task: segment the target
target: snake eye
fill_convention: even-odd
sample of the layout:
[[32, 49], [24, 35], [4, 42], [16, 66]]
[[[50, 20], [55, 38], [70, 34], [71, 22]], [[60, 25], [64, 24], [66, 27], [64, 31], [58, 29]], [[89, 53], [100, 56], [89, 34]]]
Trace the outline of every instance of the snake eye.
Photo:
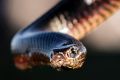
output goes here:
[[75, 51], [72, 51], [70, 54], [71, 59], [72, 58], [75, 58], [77, 54]]
[[78, 55], [78, 48], [74, 46], [72, 47], [70, 47], [67, 51], [67, 57], [72, 58], [76, 58]]

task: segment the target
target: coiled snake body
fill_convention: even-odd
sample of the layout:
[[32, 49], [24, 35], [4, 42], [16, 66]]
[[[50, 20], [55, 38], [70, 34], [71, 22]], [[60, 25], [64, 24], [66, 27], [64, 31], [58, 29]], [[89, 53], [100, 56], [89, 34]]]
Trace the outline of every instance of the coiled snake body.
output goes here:
[[120, 0], [90, 0], [93, 1], [93, 2], [89, 4], [85, 1], [87, 0], [74, 0], [76, 1], [70, 0], [64, 0], [59, 3], [53, 8], [44, 15], [24, 29], [23, 29], [16, 34], [12, 40], [11, 44], [11, 48], [12, 52], [14, 55], [14, 60], [16, 67], [23, 70], [29, 68], [36, 66], [49, 65], [53, 67], [58, 69], [64, 67], [75, 69], [79, 68], [83, 65], [85, 58], [86, 53], [86, 49], [83, 44], [79, 41], [78, 40], [82, 39], [87, 34], [93, 30], [95, 28], [101, 23], [111, 16], [114, 12], [119, 9], [120, 5]]

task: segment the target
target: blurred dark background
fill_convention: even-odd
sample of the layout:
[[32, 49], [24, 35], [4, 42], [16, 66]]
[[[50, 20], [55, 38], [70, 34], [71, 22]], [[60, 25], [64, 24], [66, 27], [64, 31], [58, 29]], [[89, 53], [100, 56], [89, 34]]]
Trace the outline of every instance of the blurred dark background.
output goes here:
[[87, 47], [88, 51], [86, 62], [80, 70], [67, 70], [59, 72], [55, 70], [48, 67], [39, 68], [35, 68], [31, 70], [25, 71], [21, 71], [15, 68], [15, 67], [12, 60], [12, 55], [10, 49], [10, 42], [12, 38], [17, 31], [25, 26], [29, 25], [30, 23], [40, 16], [58, 2], [60, 1], [58, 0], [53, 0], [49, 1], [49, 0], [44, 1], [32, 0], [19, 0], [21, 1], [15, 0], [0, 0], [0, 75], [0, 80], [8, 80], [8, 78], [11, 80], [58, 80], [63, 80], [67, 79], [72, 80], [110, 80], [118, 80], [120, 79], [119, 74], [120, 76], [120, 44], [119, 46], [120, 40], [120, 26], [119, 22], [120, 16], [120, 11], [114, 16], [103, 24], [99, 26], [103, 27], [95, 31], [90, 34], [82, 40], [85, 46]]

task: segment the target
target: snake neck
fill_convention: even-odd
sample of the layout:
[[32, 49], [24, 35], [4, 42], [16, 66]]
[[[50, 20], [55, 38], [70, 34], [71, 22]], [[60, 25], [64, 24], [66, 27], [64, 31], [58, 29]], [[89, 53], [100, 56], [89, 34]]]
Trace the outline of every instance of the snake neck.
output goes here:
[[72, 11], [68, 11], [66, 10], [60, 13], [48, 22], [48, 24], [50, 27], [51, 31], [53, 31], [65, 33], [72, 36], [73, 37], [79, 40], [80, 39], [84, 38], [85, 36], [86, 35], [96, 28], [96, 27], [102, 23], [107, 19], [120, 8], [120, 0], [95, 0], [94, 2], [89, 5], [87, 5], [84, 3], [80, 5], [78, 0], [78, 4], [74, 4], [77, 6], [72, 6], [72, 5], [70, 6], [74, 7]]
[[65, 0], [59, 3], [49, 11], [41, 17], [39, 18], [31, 24], [26, 28], [19, 33], [23, 34], [27, 32], [31, 32], [31, 33], [35, 32], [46, 31], [55, 32], [59, 32], [67, 34], [79, 40], [83, 38], [89, 33], [95, 29], [96, 27], [102, 23], [107, 19], [120, 8], [120, 0], [92, 0], [94, 1], [90, 4], [85, 3], [85, 0], [77, 0], [73, 1]]

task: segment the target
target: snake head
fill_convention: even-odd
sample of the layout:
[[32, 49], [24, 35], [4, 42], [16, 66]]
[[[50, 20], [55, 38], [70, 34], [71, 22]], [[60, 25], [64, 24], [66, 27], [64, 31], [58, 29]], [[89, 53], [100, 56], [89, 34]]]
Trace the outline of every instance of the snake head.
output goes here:
[[51, 64], [52, 67], [60, 69], [60, 68], [65, 67], [66, 68], [77, 69], [81, 67], [82, 67], [83, 64], [85, 59], [86, 53], [86, 49], [83, 45], [79, 47], [80, 46], [73, 45], [68, 47], [65, 48], [65, 47], [61, 49], [55, 49], [53, 50], [53, 54], [51, 56], [51, 62], [50, 60]]

